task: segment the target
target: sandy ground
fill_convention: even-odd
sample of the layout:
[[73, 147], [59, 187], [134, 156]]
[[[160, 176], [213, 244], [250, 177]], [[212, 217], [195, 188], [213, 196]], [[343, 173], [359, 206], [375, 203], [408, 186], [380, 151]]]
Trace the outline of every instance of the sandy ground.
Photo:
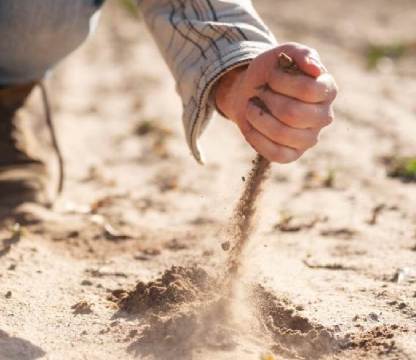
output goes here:
[[[208, 342], [209, 330], [186, 318], [181, 328], [169, 318], [169, 311], [148, 306], [131, 315], [119, 311], [118, 299], [138, 283], [154, 280], [173, 265], [189, 267], [196, 263], [212, 274], [223, 267], [227, 256], [220, 246], [227, 236], [223, 232], [243, 184], [241, 178], [247, 172], [254, 154], [244, 143], [233, 125], [217, 117], [202, 140], [208, 162], [203, 168], [193, 161], [184, 142], [180, 120], [180, 102], [174, 92], [173, 82], [142, 22], [109, 5], [96, 36], [58, 69], [51, 81], [55, 115], [68, 170], [66, 190], [53, 211], [25, 205], [16, 215], [3, 220], [0, 232], [0, 360], [61, 359], [259, 359], [263, 352], [272, 351], [277, 359], [416, 359], [416, 185], [388, 177], [381, 157], [416, 154], [416, 82], [415, 51], [411, 49], [399, 61], [383, 61], [372, 72], [366, 68], [366, 49], [369, 43], [394, 44], [416, 44], [415, 31], [416, 9], [412, 0], [289, 1], [259, 0], [256, 5], [279, 39], [301, 41], [317, 48], [340, 85], [336, 123], [322, 135], [321, 144], [294, 165], [274, 165], [259, 214], [259, 225], [245, 259], [245, 277], [240, 281], [253, 289], [258, 302], [237, 315], [244, 317], [247, 310], [262, 323], [255, 329], [227, 331]], [[195, 293], [204, 293], [196, 282]], [[164, 315], [167, 323], [155, 321]], [[12, 228], [18, 222], [22, 229]]]

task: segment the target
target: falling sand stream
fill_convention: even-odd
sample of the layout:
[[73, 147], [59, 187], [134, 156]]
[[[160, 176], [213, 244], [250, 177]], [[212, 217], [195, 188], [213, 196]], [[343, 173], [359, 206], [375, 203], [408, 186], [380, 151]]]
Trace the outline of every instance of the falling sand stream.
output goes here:
[[[230, 227], [230, 233], [233, 244], [229, 254], [227, 271], [225, 282], [231, 290], [233, 283], [238, 276], [242, 261], [244, 249], [246, 248], [254, 229], [255, 217], [258, 204], [261, 194], [271, 166], [270, 162], [259, 153], [254, 160], [252, 168], [245, 182], [245, 186], [232, 216]], [[279, 56], [277, 65], [281, 70], [295, 75], [300, 73], [298, 66], [288, 55], [282, 52]], [[270, 113], [270, 112], [260, 98], [256, 97], [249, 100], [253, 102], [261, 109], [262, 113]], [[267, 88], [267, 84], [261, 86]]]

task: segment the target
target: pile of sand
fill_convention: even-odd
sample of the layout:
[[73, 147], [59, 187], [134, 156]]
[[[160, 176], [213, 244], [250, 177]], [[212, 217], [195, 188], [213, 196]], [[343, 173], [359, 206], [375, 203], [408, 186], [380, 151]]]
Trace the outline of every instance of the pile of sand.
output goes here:
[[120, 309], [130, 314], [141, 314], [149, 310], [156, 312], [166, 312], [174, 308], [183, 303], [188, 303], [204, 299], [216, 284], [215, 280], [201, 267], [195, 266], [187, 268], [178, 266], [175, 266], [164, 272], [161, 277], [153, 281], [147, 283], [143, 282], [138, 282], [134, 290], [128, 292], [122, 296], [119, 302]]
[[120, 311], [134, 316], [141, 315], [147, 319], [147, 323], [141, 330], [139, 339], [128, 347], [130, 351], [143, 356], [152, 355], [157, 358], [187, 359], [192, 357], [194, 349], [203, 348], [227, 350], [233, 348], [232, 331], [227, 325], [226, 300], [221, 298], [218, 294], [218, 281], [207, 273], [203, 268], [196, 266], [186, 268], [175, 266], [164, 272], [158, 279], [147, 283], [139, 282], [133, 290], [120, 296], [119, 303]]
[[[262, 344], [260, 348], [298, 359], [318, 358], [341, 350], [338, 342], [331, 331], [301, 315], [290, 302], [280, 299], [260, 285], [256, 284], [248, 287], [247, 293], [249, 301], [241, 306], [238, 299], [229, 298], [229, 291], [220, 291], [225, 283], [214, 277], [198, 266], [180, 267], [175, 266], [167, 270], [157, 279], [146, 283], [140, 281], [132, 291], [125, 292], [118, 301], [121, 313], [134, 316], [139, 315], [146, 319], [145, 324], [139, 331], [139, 336], [128, 349], [137, 355], [161, 358], [168, 356], [173, 359], [191, 359], [194, 352], [201, 349], [213, 351], [230, 351], [241, 345], [241, 339], [247, 340], [247, 335], [256, 338], [255, 342]], [[248, 314], [238, 314], [236, 319], [235, 306]], [[243, 325], [240, 317], [244, 317]]]

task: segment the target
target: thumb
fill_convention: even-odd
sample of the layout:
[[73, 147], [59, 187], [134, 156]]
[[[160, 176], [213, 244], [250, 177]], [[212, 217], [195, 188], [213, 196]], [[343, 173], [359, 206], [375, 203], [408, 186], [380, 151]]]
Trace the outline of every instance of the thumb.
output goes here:
[[323, 74], [327, 72], [326, 68], [324, 66], [321, 62], [318, 54], [314, 54], [314, 52], [310, 51], [304, 52], [306, 51], [300, 51], [297, 49], [285, 49], [284, 52], [293, 59], [298, 66], [301, 71], [307, 75], [316, 78]]
[[328, 71], [326, 69], [320, 61], [320, 60], [310, 55], [308, 56], [303, 56], [300, 61], [296, 61], [300, 69], [305, 73], [311, 76], [316, 78]]

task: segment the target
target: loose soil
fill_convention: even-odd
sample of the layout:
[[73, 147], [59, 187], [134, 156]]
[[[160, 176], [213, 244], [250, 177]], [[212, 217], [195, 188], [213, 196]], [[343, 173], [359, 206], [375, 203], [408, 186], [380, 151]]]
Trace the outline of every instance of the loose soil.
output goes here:
[[[318, 49], [325, 64], [337, 79], [341, 93], [336, 104], [337, 121], [322, 134], [321, 143], [293, 165], [273, 165], [258, 213], [258, 227], [244, 251], [244, 261], [235, 302], [230, 302], [219, 283], [233, 244], [224, 230], [245, 183], [240, 179], [248, 173], [255, 155], [232, 124], [220, 118], [214, 119], [202, 141], [208, 162], [203, 168], [194, 163], [184, 142], [180, 117], [180, 100], [174, 96], [173, 82], [142, 22], [109, 2], [97, 34], [72, 57], [64, 62], [49, 79], [56, 123], [67, 166], [67, 185], [54, 210], [27, 204], [12, 214], [2, 211], [0, 239], [0, 359], [59, 359], [258, 360], [268, 352], [278, 359], [416, 359], [415, 183], [401, 177], [391, 177], [385, 159], [415, 157], [416, 109], [416, 89], [414, 20], [416, 13], [413, 0], [381, 0], [357, 1], [285, 1], [257, 0], [256, 6], [278, 38], [306, 43]], [[403, 55], [380, 59], [370, 70], [377, 52], [397, 44], [406, 47]]]

